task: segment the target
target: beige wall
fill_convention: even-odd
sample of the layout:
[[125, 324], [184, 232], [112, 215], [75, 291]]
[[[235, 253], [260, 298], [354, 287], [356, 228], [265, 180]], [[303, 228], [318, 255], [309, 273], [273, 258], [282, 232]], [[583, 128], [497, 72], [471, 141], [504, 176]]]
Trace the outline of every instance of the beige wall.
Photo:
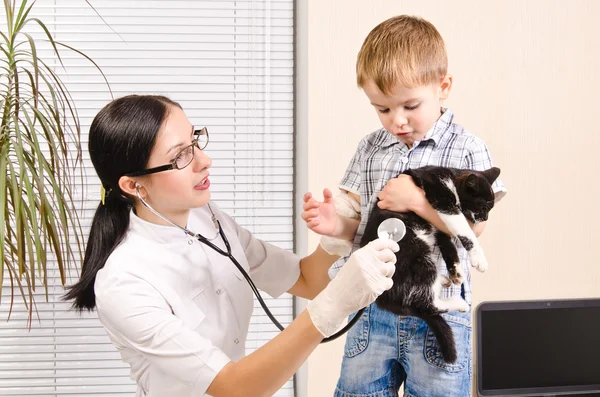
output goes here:
[[[307, 57], [298, 57], [299, 67], [307, 70], [307, 125], [298, 133], [307, 134], [308, 188], [314, 192], [336, 186], [360, 138], [379, 127], [376, 115], [364, 95], [355, 85], [354, 65], [357, 52], [366, 34], [379, 22], [391, 16], [404, 13], [420, 15], [434, 23], [446, 41], [455, 86], [446, 104], [454, 110], [458, 122], [485, 140], [509, 190], [508, 196], [492, 212], [489, 225], [481, 239], [490, 263], [488, 273], [474, 275], [475, 304], [485, 300], [600, 296], [600, 262], [597, 250], [600, 240], [598, 208], [600, 190], [598, 186], [600, 147], [598, 92], [600, 85], [600, 35], [596, 27], [600, 16], [600, 1], [517, 0], [423, 1], [308, 0]], [[341, 342], [319, 347], [308, 363], [308, 397], [331, 396], [339, 373], [343, 346]], [[310, 233], [306, 249], [313, 250], [318, 239]]]

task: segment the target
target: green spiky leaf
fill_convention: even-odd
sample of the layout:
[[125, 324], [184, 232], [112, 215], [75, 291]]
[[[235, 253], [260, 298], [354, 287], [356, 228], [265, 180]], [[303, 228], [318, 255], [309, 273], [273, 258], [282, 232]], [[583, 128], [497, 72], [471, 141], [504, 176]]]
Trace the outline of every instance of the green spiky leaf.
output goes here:
[[[48, 266], [55, 265], [64, 287], [70, 269], [78, 269], [82, 262], [83, 238], [79, 217], [75, 205], [74, 190], [77, 180], [83, 187], [83, 168], [81, 162], [80, 122], [74, 102], [67, 88], [58, 75], [52, 61], [57, 60], [63, 68], [61, 51], [75, 52], [95, 66], [108, 85], [108, 81], [96, 63], [84, 53], [56, 40], [41, 19], [30, 16], [35, 1], [4, 0], [7, 31], [0, 34], [0, 225], [0, 287], [10, 292], [9, 319], [16, 296], [23, 302], [29, 313], [31, 320], [36, 309], [34, 293], [42, 287], [48, 300], [48, 272], [53, 270]], [[39, 49], [48, 46], [55, 51], [51, 59], [42, 59]], [[27, 32], [29, 24], [42, 29], [41, 39]]]

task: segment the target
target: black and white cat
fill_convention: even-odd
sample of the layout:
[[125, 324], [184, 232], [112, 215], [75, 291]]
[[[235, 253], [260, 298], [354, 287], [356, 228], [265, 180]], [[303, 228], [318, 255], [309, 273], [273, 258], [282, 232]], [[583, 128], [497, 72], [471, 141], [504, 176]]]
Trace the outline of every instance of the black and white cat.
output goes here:
[[[452, 284], [460, 285], [464, 281], [464, 277], [457, 250], [450, 237], [413, 212], [399, 213], [379, 209], [376, 204], [370, 215], [360, 245], [362, 247], [378, 237], [377, 229], [383, 220], [394, 217], [400, 219], [406, 224], [406, 234], [399, 243], [400, 249], [397, 253], [396, 271], [393, 276], [394, 284], [392, 288], [381, 295], [376, 301], [377, 306], [399, 315], [410, 315], [418, 317], [425, 321], [435, 336], [440, 346], [444, 361], [451, 363], [457, 360], [456, 348], [451, 328], [440, 314], [453, 311], [469, 311], [469, 305], [459, 296], [444, 299], [440, 298], [442, 287]], [[495, 167], [482, 172], [433, 166], [427, 166], [421, 168], [408, 170], [403, 173], [411, 176], [417, 186], [423, 189], [427, 199], [453, 236], [457, 237], [469, 254], [471, 265], [482, 272], [486, 270], [488, 265], [482, 249], [467, 220], [473, 223], [486, 221], [490, 210], [494, 205], [494, 193], [491, 186], [500, 174], [500, 169]], [[439, 248], [448, 270], [448, 277], [438, 274], [435, 258], [431, 255], [436, 244]]]

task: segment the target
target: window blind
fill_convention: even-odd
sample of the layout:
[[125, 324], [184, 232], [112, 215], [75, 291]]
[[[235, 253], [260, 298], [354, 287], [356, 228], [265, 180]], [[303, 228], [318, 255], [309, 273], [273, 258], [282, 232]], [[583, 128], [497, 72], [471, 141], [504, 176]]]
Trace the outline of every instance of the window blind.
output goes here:
[[[97, 13], [82, 0], [37, 0], [33, 13], [43, 21], [57, 40], [84, 52], [100, 66], [108, 79], [115, 98], [132, 93], [163, 94], [180, 103], [193, 125], [209, 127], [211, 141], [206, 151], [212, 159], [211, 188], [215, 202], [258, 237], [286, 249], [293, 249], [293, 0], [200, 1], [90, 0]], [[14, 306], [10, 321], [0, 323], [0, 396], [87, 396], [94, 395], [135, 396], [135, 384], [129, 377], [129, 368], [124, 365], [94, 313], [81, 316], [69, 310], [69, 304], [59, 301], [64, 292], [56, 269], [49, 272], [49, 303], [45, 302], [42, 287], [36, 293], [39, 321], [35, 314], [31, 329], [27, 330], [25, 306], [19, 303]], [[55, 60], [56, 71], [67, 85], [77, 107], [81, 122], [84, 172], [83, 188], [76, 188], [77, 204], [85, 236], [99, 200], [100, 186], [87, 152], [87, 131], [94, 116], [111, 98], [103, 79], [97, 70], [78, 54], [65, 50], [60, 53], [65, 66], [64, 71]], [[256, 302], [246, 352], [252, 352], [276, 335], [277, 331]], [[292, 321], [293, 299], [287, 294], [277, 300], [265, 299], [278, 319], [285, 325]], [[5, 276], [0, 316], [7, 318], [9, 303], [9, 279]], [[294, 396], [293, 383], [291, 379], [276, 396]], [[55, 58], [48, 46], [41, 46], [39, 55], [47, 60]], [[33, 26], [29, 29], [35, 37], [41, 37], [41, 31]], [[73, 271], [69, 285], [78, 279]], [[2, 14], [2, 30], [7, 28]]]

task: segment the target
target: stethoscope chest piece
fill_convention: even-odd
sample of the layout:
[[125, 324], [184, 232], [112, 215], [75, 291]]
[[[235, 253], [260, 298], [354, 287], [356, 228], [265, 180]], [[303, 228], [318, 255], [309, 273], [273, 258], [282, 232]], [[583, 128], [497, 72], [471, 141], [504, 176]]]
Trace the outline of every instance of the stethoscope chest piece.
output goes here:
[[396, 242], [398, 242], [405, 236], [406, 232], [406, 227], [404, 223], [400, 219], [396, 218], [388, 218], [382, 222], [378, 228], [377, 233], [378, 237], [382, 239], [390, 239]]

